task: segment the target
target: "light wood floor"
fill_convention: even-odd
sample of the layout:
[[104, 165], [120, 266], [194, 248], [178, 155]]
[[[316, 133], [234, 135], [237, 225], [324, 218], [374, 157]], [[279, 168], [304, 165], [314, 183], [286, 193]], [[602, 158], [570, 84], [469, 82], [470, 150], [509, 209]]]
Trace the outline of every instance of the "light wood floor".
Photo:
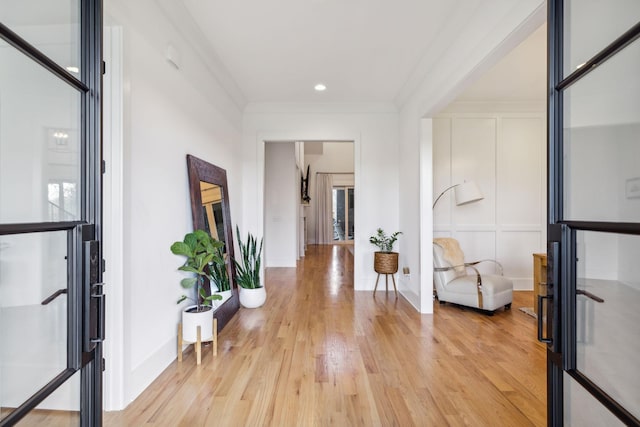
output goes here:
[[297, 269], [272, 268], [266, 271], [267, 303], [260, 309], [242, 309], [219, 335], [219, 355], [213, 360], [210, 347], [204, 350], [202, 365], [196, 366], [194, 353], [185, 354], [183, 363], [173, 362], [150, 387], [123, 412], [105, 413], [105, 425], [212, 426], [320, 426], [326, 425], [403, 426], [543, 426], [546, 422], [546, 357], [544, 347], [535, 341], [535, 320], [517, 308], [531, 305], [532, 292], [516, 292], [512, 310], [490, 316], [448, 305], [436, 306], [434, 315], [420, 315], [405, 299], [378, 291], [375, 300], [370, 292], [353, 292], [353, 257], [344, 246], [311, 246]]

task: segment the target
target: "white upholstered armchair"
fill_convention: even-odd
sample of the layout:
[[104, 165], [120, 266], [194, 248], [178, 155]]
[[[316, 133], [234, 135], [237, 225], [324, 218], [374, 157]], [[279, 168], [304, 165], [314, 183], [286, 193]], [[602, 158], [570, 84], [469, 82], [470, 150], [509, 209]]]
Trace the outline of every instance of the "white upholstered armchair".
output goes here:
[[[495, 260], [484, 260], [472, 262], [465, 262], [463, 253], [457, 240], [452, 238], [435, 238], [433, 244], [434, 282], [438, 300], [442, 303], [448, 302], [465, 306], [472, 307], [485, 311], [492, 312], [504, 306], [506, 310], [510, 309], [512, 301], [513, 285], [512, 281], [502, 275], [502, 266]], [[492, 262], [497, 265], [500, 275], [480, 274], [475, 266], [482, 262]]]

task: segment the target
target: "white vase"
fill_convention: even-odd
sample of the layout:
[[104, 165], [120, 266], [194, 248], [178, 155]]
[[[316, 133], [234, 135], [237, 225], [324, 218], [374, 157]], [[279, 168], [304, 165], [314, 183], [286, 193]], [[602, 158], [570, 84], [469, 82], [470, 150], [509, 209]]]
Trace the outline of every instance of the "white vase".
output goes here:
[[182, 313], [182, 327], [183, 341], [193, 342], [197, 342], [197, 327], [200, 326], [201, 330], [201, 341], [211, 340], [213, 335], [213, 311], [209, 306], [205, 312], [189, 312], [188, 310], [193, 309], [197, 306], [193, 305], [185, 308]]
[[249, 289], [243, 288], [239, 288], [239, 297], [240, 303], [243, 307], [248, 308], [256, 308], [262, 306], [266, 300], [266, 291], [264, 287]]

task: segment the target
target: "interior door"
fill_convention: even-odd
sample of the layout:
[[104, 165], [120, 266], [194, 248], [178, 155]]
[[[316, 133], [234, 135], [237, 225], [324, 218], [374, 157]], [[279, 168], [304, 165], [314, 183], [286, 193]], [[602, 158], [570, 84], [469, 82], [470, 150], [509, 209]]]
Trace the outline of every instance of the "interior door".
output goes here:
[[637, 366], [640, 343], [638, 328], [640, 318], [640, 118], [640, 2], [619, 0], [610, 1], [554, 0], [549, 2], [549, 171], [548, 294], [540, 299], [539, 338], [548, 344], [548, 424], [553, 426], [640, 425], [640, 371]]
[[103, 265], [100, 249], [101, 217], [100, 97], [101, 77], [101, 2], [84, 0], [6, 0], [0, 7], [0, 425], [68, 425], [101, 426], [102, 340], [104, 333], [104, 299], [101, 282]]

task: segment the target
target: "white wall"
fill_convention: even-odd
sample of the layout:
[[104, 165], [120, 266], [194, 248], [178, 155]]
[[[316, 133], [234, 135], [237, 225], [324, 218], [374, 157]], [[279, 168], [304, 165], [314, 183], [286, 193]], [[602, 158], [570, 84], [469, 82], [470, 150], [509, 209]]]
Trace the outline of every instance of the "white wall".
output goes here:
[[[449, 236], [459, 240], [467, 260], [496, 259], [504, 266], [504, 275], [512, 279], [516, 290], [532, 290], [532, 253], [546, 252], [546, 123], [543, 105], [531, 105], [531, 113], [522, 112], [518, 113], [495, 111], [493, 106], [474, 105], [478, 111], [474, 113], [460, 113], [452, 112], [457, 106], [450, 106], [447, 113], [438, 115], [433, 121], [433, 156], [434, 196], [454, 184], [472, 180], [476, 182], [484, 196], [483, 200], [463, 206], [456, 206], [453, 191], [447, 192], [440, 200], [434, 211], [434, 237]], [[483, 263], [479, 265], [480, 272], [495, 273], [494, 264]]]
[[345, 106], [263, 105], [249, 105], [245, 111], [243, 133], [243, 222], [249, 230], [259, 235], [263, 234], [264, 165], [265, 157], [264, 141], [288, 140], [293, 141], [354, 141], [355, 185], [358, 190], [355, 208], [355, 233], [354, 286], [356, 290], [372, 290], [375, 284], [375, 273], [373, 269], [373, 253], [375, 248], [367, 240], [379, 226], [389, 230], [398, 230], [398, 199], [397, 114], [393, 107], [372, 105]]
[[300, 203], [299, 186], [300, 181], [295, 161], [295, 148], [293, 142], [270, 142], [265, 144], [265, 210], [264, 257], [265, 267], [295, 267], [297, 256], [297, 242], [298, 208]]
[[[354, 147], [352, 142], [315, 142], [304, 144], [307, 146], [310, 144], [322, 144], [322, 154], [305, 154], [305, 165], [310, 165], [309, 194], [311, 198], [307, 212], [307, 227], [308, 243], [312, 244], [316, 244], [316, 231], [317, 227], [316, 220], [317, 199], [316, 194], [316, 180], [318, 172], [331, 173], [342, 173], [349, 172], [353, 173], [354, 169]], [[355, 185], [355, 175], [342, 174], [334, 175], [334, 185]], [[354, 189], [357, 198], [357, 193], [358, 189]]]
[[[119, 141], [117, 129], [112, 132], [112, 141], [105, 140], [105, 152], [117, 152], [111, 144], [122, 144], [121, 165], [117, 156], [107, 165], [113, 186], [111, 196], [118, 200], [118, 180], [122, 179], [122, 236], [105, 234], [105, 244], [121, 239], [122, 247], [106, 255], [107, 269], [105, 292], [109, 301], [106, 348], [107, 358], [105, 409], [121, 409], [137, 397], [176, 357], [175, 339], [181, 308], [174, 303], [182, 291], [179, 285], [181, 275], [176, 270], [182, 261], [168, 250], [171, 243], [182, 238], [192, 227], [186, 164], [186, 154], [191, 154], [226, 169], [230, 194], [230, 207], [233, 224], [242, 222], [239, 214], [242, 210], [240, 162], [239, 158], [241, 113], [220, 85], [192, 43], [184, 37], [191, 30], [186, 26], [179, 33], [154, 1], [128, 2], [115, 0], [105, 3], [106, 23], [121, 28], [123, 52], [111, 51], [111, 55], [122, 55], [123, 71], [122, 141]], [[168, 43], [172, 44], [181, 54], [180, 69], [175, 68], [166, 61], [165, 54]], [[121, 276], [108, 276], [118, 270], [118, 261], [123, 262]], [[106, 79], [118, 78], [107, 74]]]

